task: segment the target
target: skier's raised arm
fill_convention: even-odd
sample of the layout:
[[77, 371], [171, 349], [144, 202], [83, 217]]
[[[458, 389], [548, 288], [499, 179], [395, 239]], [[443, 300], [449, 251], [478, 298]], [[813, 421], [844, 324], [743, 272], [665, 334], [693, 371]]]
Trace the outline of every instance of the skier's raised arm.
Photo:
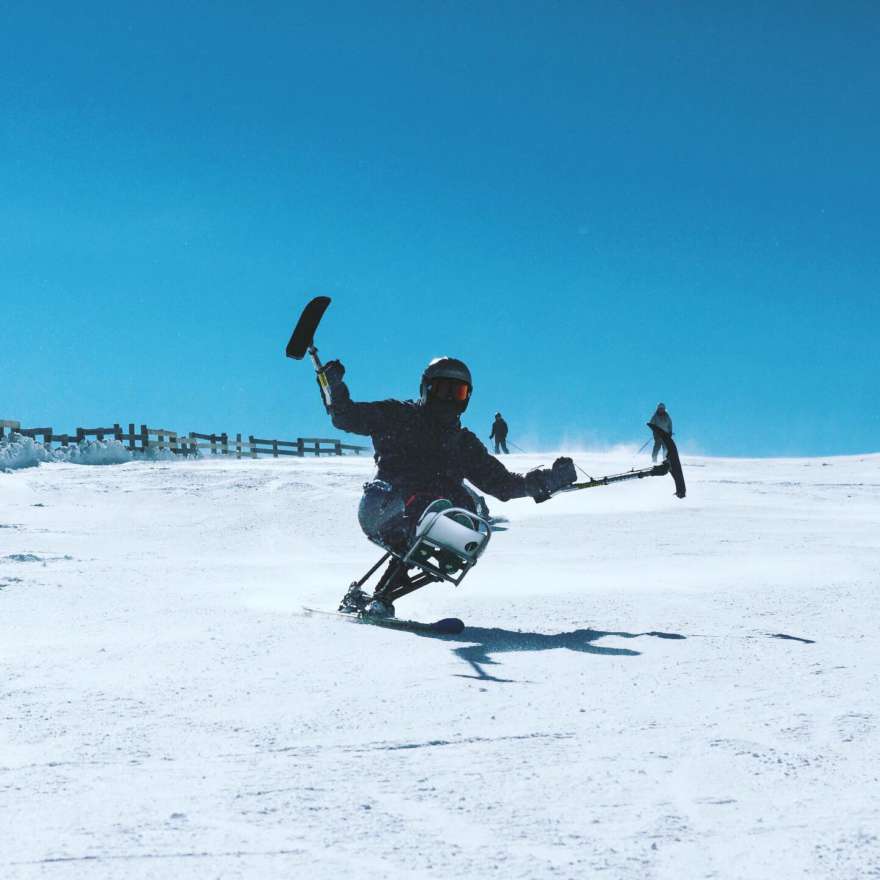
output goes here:
[[348, 387], [343, 380], [345, 368], [339, 360], [332, 360], [324, 364], [322, 371], [330, 388], [331, 402], [329, 409], [332, 423], [335, 427], [348, 432], [364, 435], [370, 435], [381, 429], [387, 421], [392, 409], [397, 405], [397, 401], [359, 402], [352, 401]]

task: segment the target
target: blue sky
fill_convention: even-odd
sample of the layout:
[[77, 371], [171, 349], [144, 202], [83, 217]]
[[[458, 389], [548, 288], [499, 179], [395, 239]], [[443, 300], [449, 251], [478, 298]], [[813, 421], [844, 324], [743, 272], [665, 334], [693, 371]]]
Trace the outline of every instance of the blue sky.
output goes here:
[[301, 306], [317, 293], [334, 297], [316, 340], [323, 356], [343, 358], [356, 399], [415, 396], [423, 364], [438, 353], [461, 357], [472, 365], [476, 390], [465, 421], [484, 437], [497, 408], [509, 419], [513, 441], [537, 447], [643, 441], [643, 424], [659, 399], [667, 402], [684, 449], [729, 455], [830, 454], [880, 450], [877, 398], [880, 271], [880, 17], [872, 3], [189, 3], [4, 3], [0, 40], [0, 417], [67, 430], [79, 425], [135, 421], [184, 430], [250, 432], [262, 436], [333, 435], [307, 365], [286, 360], [282, 350]]

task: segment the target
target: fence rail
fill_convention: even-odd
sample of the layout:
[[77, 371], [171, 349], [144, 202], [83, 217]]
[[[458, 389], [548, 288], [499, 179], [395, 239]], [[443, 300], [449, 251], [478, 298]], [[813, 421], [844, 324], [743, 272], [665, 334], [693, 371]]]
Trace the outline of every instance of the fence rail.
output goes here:
[[334, 438], [298, 438], [294, 440], [262, 439], [250, 435], [245, 439], [240, 432], [232, 436], [225, 432], [208, 434], [195, 432], [184, 433], [162, 428], [151, 428], [143, 423], [137, 431], [134, 423], [129, 423], [127, 433], [118, 422], [110, 427], [76, 428], [73, 434], [56, 434], [52, 427], [23, 428], [16, 420], [0, 420], [0, 439], [14, 433], [40, 440], [46, 447], [56, 443], [64, 447], [93, 438], [100, 441], [111, 439], [121, 442], [131, 451], [167, 450], [180, 455], [195, 455], [202, 449], [210, 455], [233, 455], [237, 458], [267, 456], [277, 457], [281, 456], [330, 455], [340, 456], [349, 453], [358, 455], [369, 447], [344, 443]]

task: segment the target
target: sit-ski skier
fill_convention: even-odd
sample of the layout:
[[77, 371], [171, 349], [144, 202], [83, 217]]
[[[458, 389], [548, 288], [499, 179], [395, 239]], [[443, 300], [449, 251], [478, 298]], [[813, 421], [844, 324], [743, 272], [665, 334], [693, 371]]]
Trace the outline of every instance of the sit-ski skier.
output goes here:
[[[375, 402], [353, 402], [343, 378], [346, 370], [338, 360], [328, 361], [322, 369], [331, 393], [330, 415], [335, 428], [372, 437], [377, 471], [373, 480], [365, 485], [358, 513], [360, 526], [368, 537], [402, 556], [412, 546], [419, 521], [428, 506], [443, 498], [453, 506], [476, 513], [472, 497], [463, 484], [463, 479], [502, 501], [529, 496], [539, 503], [577, 479], [571, 458], [558, 457], [551, 468], [537, 469], [523, 475], [508, 471], [472, 432], [460, 425], [460, 416], [467, 408], [473, 388], [470, 370], [462, 361], [447, 356], [433, 359], [422, 374], [419, 400], [403, 401], [391, 399]], [[354, 583], [342, 601], [339, 610], [381, 616], [394, 616], [392, 598], [412, 590], [407, 571], [395, 557], [371, 598]]]

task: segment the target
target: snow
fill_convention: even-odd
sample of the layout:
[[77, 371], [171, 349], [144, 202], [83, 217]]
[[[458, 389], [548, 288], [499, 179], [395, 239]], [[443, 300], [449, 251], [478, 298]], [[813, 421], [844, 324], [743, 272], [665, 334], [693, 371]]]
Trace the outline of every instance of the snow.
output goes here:
[[38, 466], [42, 462], [52, 460], [51, 452], [28, 436], [24, 437], [18, 434], [14, 434], [10, 437], [0, 438], [0, 471], [4, 471], [21, 468]]
[[[880, 553], [880, 454], [846, 458], [773, 460], [685, 459], [689, 498], [677, 501], [670, 478], [642, 480], [565, 495], [539, 506], [526, 499], [491, 506], [510, 521], [460, 588], [436, 584], [400, 601], [397, 612], [424, 620], [460, 615], [468, 626], [460, 636], [438, 637], [382, 630], [301, 611], [304, 604], [332, 609], [348, 583], [379, 556], [359, 533], [354, 510], [372, 463], [366, 459], [134, 462], [99, 469], [57, 463], [0, 474], [0, 807], [0, 876], [11, 878], [285, 878], [482, 877], [529, 878], [866, 877], [880, 874], [878, 576]], [[596, 476], [630, 468], [634, 458], [618, 453], [577, 455], [577, 463]], [[553, 460], [522, 455], [506, 459], [518, 471]]]
[[140, 451], [129, 451], [123, 443], [117, 440], [84, 440], [66, 447], [60, 446], [52, 448], [37, 442], [32, 438], [15, 433], [8, 437], [0, 438], [0, 471], [5, 471], [37, 466], [45, 462], [67, 462], [86, 465], [111, 465], [136, 460], [172, 460], [175, 454], [168, 449], [151, 449], [145, 454]]

